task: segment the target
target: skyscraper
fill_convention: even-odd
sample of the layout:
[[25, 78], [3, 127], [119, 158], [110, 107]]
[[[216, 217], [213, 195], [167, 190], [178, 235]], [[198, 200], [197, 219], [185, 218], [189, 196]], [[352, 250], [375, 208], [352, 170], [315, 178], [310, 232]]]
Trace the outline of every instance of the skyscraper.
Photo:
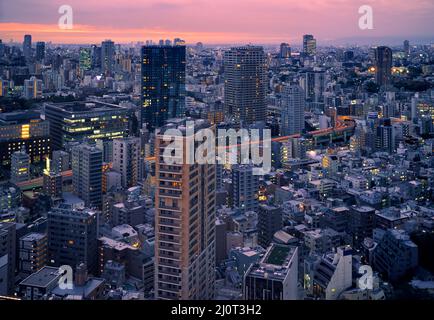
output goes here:
[[23, 54], [27, 61], [28, 60], [29, 60], [31, 56], [32, 44], [32, 39], [31, 35], [26, 35], [24, 36], [23, 49]]
[[305, 102], [303, 89], [298, 85], [292, 84], [284, 86], [282, 93], [282, 101], [281, 108], [282, 106], [281, 127], [281, 135], [283, 136], [296, 134], [300, 134], [304, 129], [304, 114]]
[[80, 53], [79, 60], [79, 67], [82, 72], [90, 70], [92, 66], [92, 52], [90, 48], [80, 48], [79, 55]]
[[403, 49], [405, 54], [408, 56], [410, 55], [410, 42], [407, 40], [405, 40], [403, 44]]
[[114, 42], [110, 40], [107, 40], [102, 42], [101, 47], [101, 65], [102, 73], [106, 75], [107, 76], [111, 76], [113, 71], [114, 59], [115, 49]]
[[[183, 146], [183, 160], [187, 155], [186, 151], [189, 138], [186, 134], [185, 121], [180, 120], [164, 126], [156, 138], [156, 152], [158, 152], [156, 164], [156, 182], [157, 188], [155, 196], [156, 211], [155, 224], [155, 295], [157, 299], [179, 299], [183, 300], [212, 299], [214, 295], [215, 278], [214, 274], [215, 258], [215, 198], [216, 186], [215, 165], [209, 164], [175, 164], [167, 164], [163, 157], [165, 147], [171, 143], [163, 140], [166, 129], [179, 129], [183, 135], [181, 139]], [[214, 126], [210, 126], [205, 120], [196, 120], [195, 125], [195, 131], [207, 128], [214, 130]]]
[[392, 58], [392, 50], [388, 47], [380, 46], [375, 49], [375, 56], [376, 78], [376, 83], [380, 86], [384, 86], [389, 85], [391, 80]]
[[303, 36], [303, 53], [307, 56], [312, 56], [316, 54], [316, 39], [312, 36], [314, 35], [307, 34]]
[[98, 218], [97, 213], [87, 208], [72, 208], [71, 205], [63, 204], [59, 207], [49, 211], [47, 216], [48, 226], [48, 248], [49, 260], [53, 266], [69, 265], [75, 269], [81, 263], [85, 263], [90, 273], [97, 272], [98, 254], [97, 234]]
[[141, 165], [140, 150], [141, 146], [140, 142], [140, 138], [132, 137], [126, 138], [113, 140], [113, 169], [121, 174], [122, 188], [129, 188], [137, 185], [140, 179], [140, 174], [142, 170]]
[[45, 58], [45, 42], [37, 42], [36, 45], [36, 59], [38, 62], [42, 62]]
[[87, 144], [82, 144], [72, 148], [72, 162], [73, 184], [73, 190], [75, 195], [76, 195], [84, 201], [86, 206], [99, 208], [102, 204], [102, 151], [94, 146]]
[[246, 124], [250, 124], [260, 121], [265, 121], [266, 107], [265, 99], [267, 84], [265, 55], [262, 47], [252, 46], [232, 48], [224, 53], [225, 87], [225, 96], [224, 94], [225, 106], [227, 115], [231, 116], [237, 121]]
[[279, 55], [281, 59], [286, 59], [291, 57], [291, 48], [288, 43], [281, 43], [280, 48], [280, 53]]
[[167, 119], [178, 117], [184, 115], [185, 97], [185, 78], [186, 56], [186, 46], [166, 46], [144, 46], [141, 50], [141, 60], [142, 68], [141, 72], [142, 96], [141, 125], [148, 122], [148, 129], [152, 131], [156, 128], [162, 126]]
[[24, 82], [24, 91], [23, 95], [25, 99], [35, 99], [40, 98], [42, 97], [42, 93], [43, 81], [39, 79], [38, 79], [34, 76], [33, 75], [30, 79], [26, 79]]

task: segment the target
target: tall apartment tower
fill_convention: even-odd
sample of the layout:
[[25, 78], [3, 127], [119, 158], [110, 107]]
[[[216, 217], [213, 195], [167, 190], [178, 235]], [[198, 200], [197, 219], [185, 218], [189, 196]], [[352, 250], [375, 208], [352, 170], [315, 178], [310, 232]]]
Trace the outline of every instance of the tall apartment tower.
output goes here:
[[291, 48], [289, 44], [287, 43], [281, 43], [280, 47], [280, 51], [279, 56], [281, 59], [287, 59], [291, 57]]
[[[156, 170], [157, 188], [155, 196], [156, 211], [155, 224], [156, 235], [155, 244], [155, 295], [157, 299], [185, 300], [210, 299], [214, 297], [214, 288], [215, 278], [214, 274], [215, 260], [215, 236], [216, 178], [215, 165], [209, 164], [186, 164], [188, 137], [184, 120], [175, 120], [162, 128], [160, 133], [156, 137]], [[183, 164], [167, 164], [163, 157], [165, 148], [171, 143], [164, 141], [164, 132], [168, 129], [179, 129], [182, 134], [181, 139], [183, 147]], [[208, 128], [214, 131], [215, 127], [203, 120], [195, 120], [195, 131]]]
[[13, 153], [11, 159], [11, 177], [10, 181], [15, 184], [29, 180], [30, 176], [30, 158], [28, 154], [23, 150], [21, 150]]
[[382, 46], [375, 48], [375, 55], [376, 77], [376, 83], [381, 86], [389, 85], [391, 80], [392, 59], [392, 51], [389, 47]]
[[232, 168], [232, 194], [233, 202], [234, 206], [244, 211], [256, 211], [258, 208], [258, 200], [256, 196], [259, 186], [259, 177], [253, 174], [253, 165], [234, 165]]
[[23, 54], [27, 61], [28, 60], [29, 60], [31, 56], [32, 44], [32, 36], [30, 35], [24, 35], [23, 50]]
[[94, 146], [87, 144], [82, 144], [72, 148], [72, 161], [73, 189], [75, 195], [76, 195], [84, 201], [86, 206], [99, 208], [102, 204], [102, 151]]
[[265, 54], [262, 47], [254, 46], [245, 46], [232, 48], [224, 53], [225, 84], [224, 88], [225, 92], [224, 96], [226, 113], [238, 122], [248, 125], [259, 121], [265, 121], [266, 111], [266, 105], [265, 100], [267, 84]]
[[312, 56], [316, 54], [316, 47], [317, 43], [315, 37], [314, 39], [313, 35], [307, 34], [303, 36], [303, 53], [307, 56]]
[[113, 70], [114, 62], [115, 49], [114, 42], [110, 40], [107, 40], [102, 42], [101, 47], [101, 68], [103, 73], [108, 76], [112, 75]]
[[305, 103], [304, 92], [302, 88], [298, 85], [293, 84], [291, 85], [286, 85], [283, 87], [281, 100], [282, 100], [281, 107], [282, 105], [281, 124], [281, 134], [282, 136], [298, 134], [302, 133], [305, 127], [304, 111], [305, 107]]
[[177, 46], [156, 46], [152, 45], [142, 47], [141, 52], [141, 91], [142, 100], [141, 119], [141, 127], [144, 123], [148, 124], [147, 128], [152, 132], [156, 128], [163, 126], [167, 119], [183, 116], [185, 107], [185, 79], [186, 57], [186, 47], [181, 45]]
[[87, 266], [90, 273], [97, 272], [98, 260], [98, 243], [97, 239], [98, 217], [96, 212], [87, 208], [75, 208], [73, 209], [71, 205], [63, 204], [59, 207], [49, 211], [47, 216], [48, 226], [48, 253], [50, 263], [55, 266], [68, 265], [75, 269], [80, 264], [84, 262]]
[[121, 174], [121, 180], [123, 188], [129, 188], [137, 185], [140, 180], [142, 170], [140, 152], [141, 147], [141, 143], [140, 138], [132, 137], [117, 139], [113, 140], [113, 169]]

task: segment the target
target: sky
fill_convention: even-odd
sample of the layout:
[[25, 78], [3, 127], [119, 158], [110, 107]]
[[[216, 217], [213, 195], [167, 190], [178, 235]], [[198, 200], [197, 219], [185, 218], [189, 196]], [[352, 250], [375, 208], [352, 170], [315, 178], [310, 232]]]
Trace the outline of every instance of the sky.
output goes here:
[[[318, 44], [396, 44], [408, 39], [414, 43], [434, 43], [434, 0], [101, 0], [0, 0], [0, 37], [4, 42], [13, 41], [22, 42], [24, 34], [31, 34], [34, 41], [50, 41], [54, 43], [68, 43], [75, 44], [98, 43], [108, 38], [118, 43], [126, 43], [149, 40], [172, 39], [176, 37], [184, 39], [189, 43], [202, 42], [206, 44], [222, 44], [249, 43], [268, 44], [286, 42], [299, 45], [303, 34], [313, 34], [318, 40]], [[373, 10], [373, 30], [363, 30], [359, 29], [359, 8], [363, 5], [370, 5]], [[65, 4], [70, 5], [73, 11], [73, 28], [69, 30], [59, 29], [58, 21], [62, 14], [58, 12], [60, 6]]]

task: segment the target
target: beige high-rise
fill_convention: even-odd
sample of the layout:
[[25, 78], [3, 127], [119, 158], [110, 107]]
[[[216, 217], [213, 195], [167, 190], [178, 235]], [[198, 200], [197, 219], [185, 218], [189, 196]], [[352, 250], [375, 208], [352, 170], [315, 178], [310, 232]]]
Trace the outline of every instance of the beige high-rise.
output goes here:
[[[186, 164], [187, 154], [186, 120], [175, 119], [170, 123], [163, 127], [156, 137], [156, 172], [157, 188], [155, 198], [157, 208], [155, 226], [156, 233], [155, 248], [155, 295], [157, 299], [189, 300], [204, 299], [213, 299], [215, 287], [215, 214], [216, 164]], [[182, 164], [167, 165], [163, 156], [165, 148], [170, 142], [163, 141], [163, 135], [166, 129], [178, 129], [182, 132], [183, 160]], [[204, 120], [196, 120], [195, 125], [195, 131], [205, 128], [216, 129]]]

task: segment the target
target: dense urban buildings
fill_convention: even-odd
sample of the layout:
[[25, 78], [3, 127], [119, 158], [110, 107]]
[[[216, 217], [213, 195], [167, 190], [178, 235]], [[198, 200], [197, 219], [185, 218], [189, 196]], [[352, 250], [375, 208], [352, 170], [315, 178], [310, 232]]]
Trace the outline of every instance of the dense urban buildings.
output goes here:
[[171, 44], [158, 46], [150, 45], [141, 48], [141, 93], [142, 99], [141, 124], [147, 123], [149, 129], [154, 129], [163, 125], [167, 119], [178, 117], [183, 115], [185, 111], [185, 95], [186, 59], [186, 47], [182, 45], [172, 45]]
[[[433, 299], [434, 258], [434, 46], [428, 38], [387, 38], [338, 40], [334, 33], [325, 38], [323, 30], [305, 27], [301, 32], [288, 29], [259, 45], [260, 36], [238, 42], [229, 39], [215, 45], [207, 37], [192, 43], [181, 38], [146, 40], [132, 32], [126, 42], [120, 32], [97, 32], [100, 38], [87, 42], [83, 31], [67, 33], [72, 37], [84, 36], [75, 43], [63, 43], [41, 35], [38, 30], [8, 37], [1, 27], [0, 54], [0, 299], [45, 300], [365, 300], [396, 300]], [[173, 17], [155, 14], [156, 18], [171, 22]], [[255, 18], [258, 28], [270, 22]], [[73, 12], [81, 22], [81, 11]], [[232, 8], [238, 17], [244, 13]], [[62, 37], [63, 30], [53, 36]]]

